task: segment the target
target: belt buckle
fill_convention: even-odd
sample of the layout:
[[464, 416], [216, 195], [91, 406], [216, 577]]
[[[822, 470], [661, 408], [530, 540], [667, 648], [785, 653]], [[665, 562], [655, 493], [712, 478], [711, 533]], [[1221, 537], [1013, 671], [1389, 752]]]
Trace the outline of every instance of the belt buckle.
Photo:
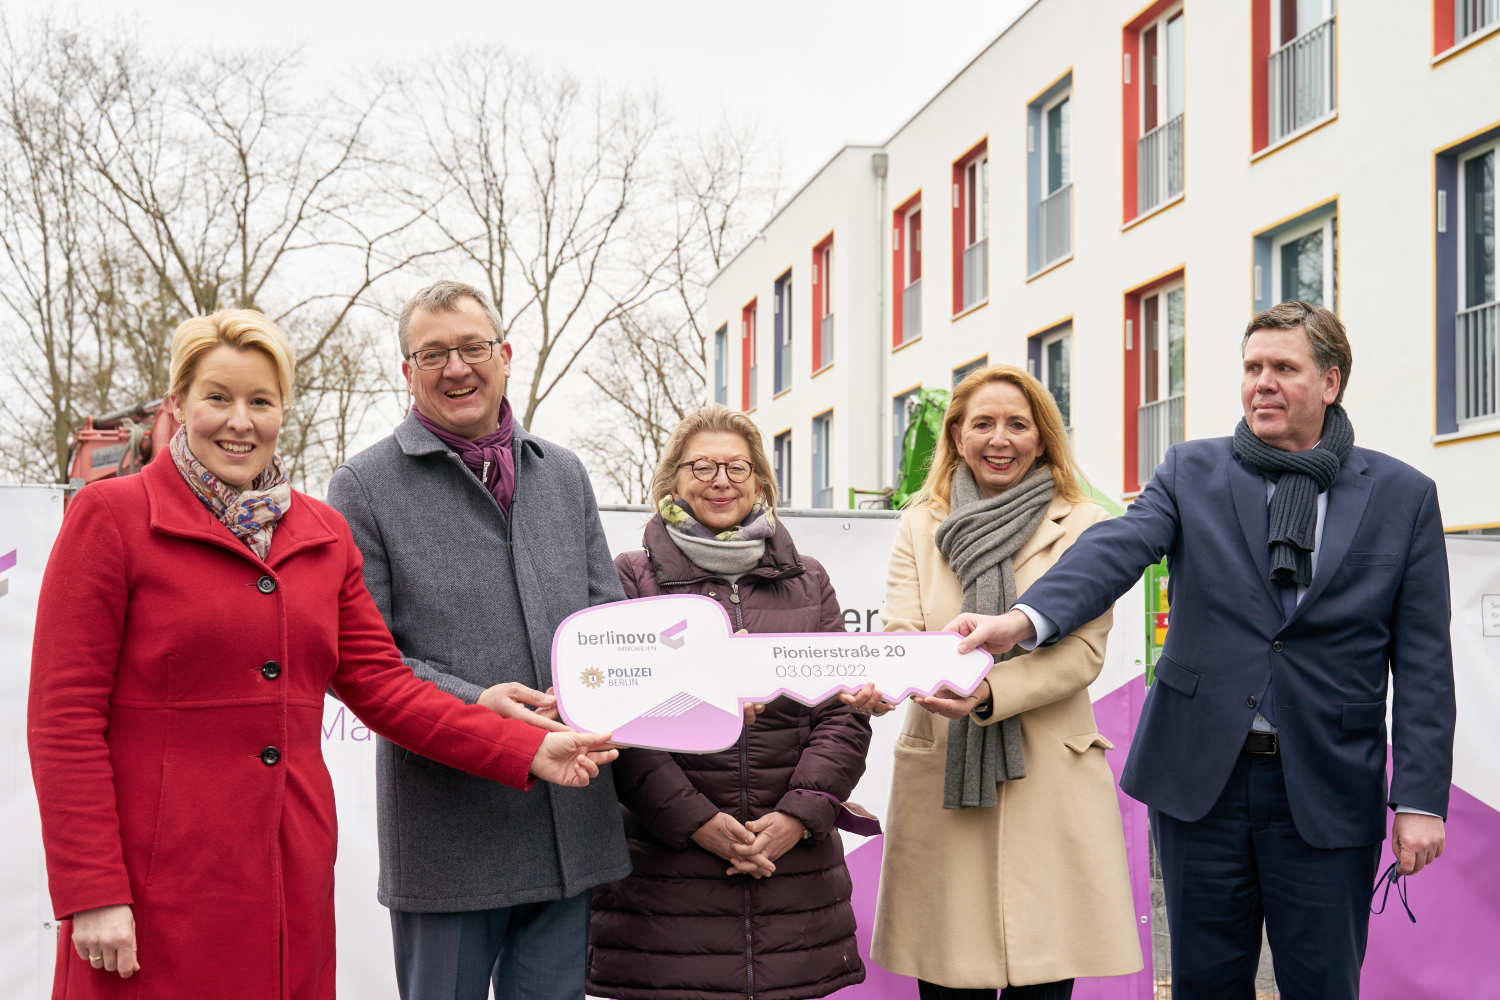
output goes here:
[[1253, 730], [1247, 736], [1244, 750], [1247, 754], [1269, 756], [1277, 755], [1279, 748], [1278, 734], [1273, 731], [1259, 731]]

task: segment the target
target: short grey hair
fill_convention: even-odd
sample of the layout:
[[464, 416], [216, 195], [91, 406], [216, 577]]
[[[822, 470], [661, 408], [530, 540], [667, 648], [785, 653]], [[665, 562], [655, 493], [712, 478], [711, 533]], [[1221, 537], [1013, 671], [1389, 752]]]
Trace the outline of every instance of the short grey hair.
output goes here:
[[1350, 378], [1352, 366], [1352, 351], [1345, 328], [1334, 312], [1298, 299], [1277, 304], [1253, 317], [1245, 329], [1241, 345], [1242, 356], [1252, 334], [1263, 329], [1302, 329], [1308, 338], [1310, 352], [1321, 374], [1332, 368], [1337, 368], [1341, 374], [1335, 404], [1341, 403]]
[[462, 282], [450, 280], [440, 280], [420, 290], [403, 305], [398, 322], [398, 341], [402, 357], [406, 357], [408, 353], [408, 334], [411, 317], [419, 309], [434, 311], [453, 311], [457, 309], [457, 303], [464, 298], [472, 299], [481, 307], [498, 340], [503, 342], [505, 338], [499, 313], [480, 289]]

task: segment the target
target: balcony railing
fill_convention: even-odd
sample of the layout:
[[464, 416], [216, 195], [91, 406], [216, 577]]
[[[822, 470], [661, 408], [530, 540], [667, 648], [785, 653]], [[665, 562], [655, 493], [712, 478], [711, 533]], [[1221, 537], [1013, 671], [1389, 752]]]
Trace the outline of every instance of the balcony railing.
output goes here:
[[1335, 78], [1335, 19], [1330, 19], [1293, 39], [1271, 53], [1268, 60], [1269, 124], [1271, 142], [1275, 142], [1330, 113], [1336, 107]]
[[1495, 24], [1500, 21], [1500, 0], [1455, 0], [1455, 38], [1460, 41]]
[[916, 279], [902, 291], [902, 342], [914, 340], [922, 335], [921, 279]]
[[1456, 345], [1457, 419], [1461, 422], [1495, 415], [1497, 411], [1497, 334], [1500, 330], [1500, 303], [1493, 302], [1457, 312], [1455, 325]]
[[1138, 214], [1144, 214], [1183, 193], [1183, 115], [1180, 114], [1148, 132], [1138, 140]]
[[747, 409], [752, 409], [756, 407], [758, 402], [758, 377], [759, 365], [752, 365], [748, 371], [748, 400]]
[[988, 298], [987, 279], [987, 239], [981, 239], [964, 249], [963, 255], [963, 286], [962, 305], [965, 310]]
[[1138, 481], [1143, 486], [1149, 480], [1164, 457], [1169, 446], [1184, 440], [1185, 420], [1184, 396], [1179, 394], [1160, 401], [1145, 404], [1138, 408]]
[[1041, 266], [1046, 266], [1067, 256], [1071, 251], [1071, 223], [1072, 219], [1071, 202], [1072, 186], [1069, 182], [1045, 197], [1040, 203], [1041, 229]]
[[832, 364], [834, 355], [834, 316], [830, 313], [821, 318], [819, 354], [817, 367], [820, 369]]

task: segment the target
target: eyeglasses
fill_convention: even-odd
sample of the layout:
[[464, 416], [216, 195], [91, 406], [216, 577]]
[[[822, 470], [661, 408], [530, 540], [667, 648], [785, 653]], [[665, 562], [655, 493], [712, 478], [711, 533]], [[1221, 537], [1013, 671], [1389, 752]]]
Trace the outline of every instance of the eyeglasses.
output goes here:
[[678, 468], [690, 468], [695, 479], [701, 482], [709, 483], [715, 479], [720, 469], [724, 470], [729, 481], [734, 484], [745, 483], [750, 477], [754, 469], [749, 462], [738, 460], [727, 462], [715, 462], [703, 459], [695, 461], [679, 463]]
[[493, 355], [495, 345], [502, 343], [497, 339], [469, 342], [451, 348], [432, 348], [419, 350], [406, 356], [419, 370], [430, 371], [440, 370], [447, 365], [449, 353], [456, 352], [466, 364], [475, 365], [489, 361]]

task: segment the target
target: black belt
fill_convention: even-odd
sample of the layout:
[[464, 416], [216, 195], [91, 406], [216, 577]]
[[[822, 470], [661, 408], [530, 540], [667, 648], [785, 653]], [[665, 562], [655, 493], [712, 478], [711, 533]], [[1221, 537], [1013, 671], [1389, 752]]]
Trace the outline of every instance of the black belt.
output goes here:
[[1278, 740], [1276, 732], [1271, 732], [1252, 730], [1247, 735], [1243, 748], [1244, 753], [1255, 755], [1276, 755], [1278, 751]]

